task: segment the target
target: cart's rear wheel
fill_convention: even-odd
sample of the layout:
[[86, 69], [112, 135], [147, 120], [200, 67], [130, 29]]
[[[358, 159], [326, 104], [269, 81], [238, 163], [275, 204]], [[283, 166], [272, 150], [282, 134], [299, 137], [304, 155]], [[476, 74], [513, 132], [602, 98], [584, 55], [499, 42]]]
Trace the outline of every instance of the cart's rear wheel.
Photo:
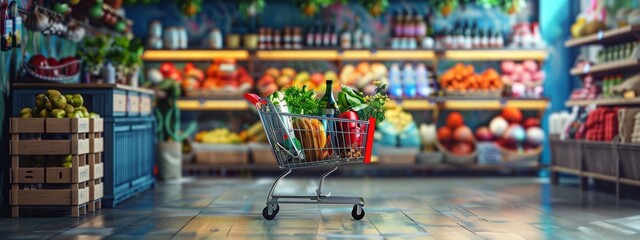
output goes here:
[[[352, 217], [356, 220], [360, 220], [364, 218], [365, 214], [364, 208], [363, 210], [362, 207], [358, 206], [359, 205], [354, 205], [353, 208], [352, 213], [351, 211]], [[358, 216], [358, 208], [360, 208], [360, 213]]]
[[274, 219], [279, 209], [279, 206], [278, 209], [273, 211], [271, 215], [270, 216], [268, 210], [268, 206], [264, 208], [262, 212], [263, 217], [267, 220], [271, 220]]

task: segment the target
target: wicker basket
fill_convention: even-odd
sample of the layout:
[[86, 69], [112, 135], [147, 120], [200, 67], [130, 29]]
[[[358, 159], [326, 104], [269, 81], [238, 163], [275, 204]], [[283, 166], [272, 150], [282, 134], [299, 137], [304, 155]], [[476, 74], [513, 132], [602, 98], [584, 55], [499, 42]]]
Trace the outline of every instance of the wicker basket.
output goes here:
[[582, 157], [581, 156], [580, 142], [573, 140], [560, 140], [559, 135], [550, 135], [549, 140], [551, 149], [552, 159], [552, 165], [560, 166], [569, 168], [577, 170], [580, 170]]
[[514, 162], [518, 161], [523, 162], [529, 162], [529, 161], [533, 162], [538, 161], [543, 149], [542, 145], [541, 145], [536, 148], [525, 151], [521, 153], [516, 150], [508, 149], [498, 145], [498, 147], [500, 150], [502, 157], [502, 161], [505, 162]]
[[[33, 78], [38, 80], [59, 83], [63, 83], [67, 84], [74, 83], [78, 83], [80, 74], [81, 73], [80, 68], [82, 61], [78, 60], [55, 66], [39, 66], [37, 67], [30, 64], [25, 60], [23, 63], [23, 69], [27, 74]], [[77, 70], [75, 74], [71, 75], [67, 75], [67, 68], [75, 64]], [[57, 71], [58, 76], [46, 76], [42, 74], [48, 72], [52, 74]]]
[[640, 180], [640, 154], [637, 153], [640, 151], [640, 144], [618, 144], [618, 150], [620, 162], [620, 173], [622, 178]]
[[488, 91], [480, 90], [459, 91], [453, 90], [449, 90], [445, 89], [444, 92], [446, 96], [456, 97], [461, 98], [498, 98], [502, 96], [503, 88], [501, 88], [497, 90], [486, 90]]
[[474, 141], [474, 150], [471, 154], [467, 155], [460, 155], [454, 154], [446, 148], [438, 141], [436, 141], [436, 146], [439, 151], [443, 153], [443, 162], [446, 163], [451, 164], [466, 165], [475, 163], [475, 160], [477, 156], [477, 148], [475, 140]]
[[584, 171], [591, 172], [603, 174], [611, 176], [616, 176], [616, 161], [614, 157], [614, 142], [604, 142], [586, 141], [582, 141], [581, 145], [581, 149], [583, 153], [584, 165]]

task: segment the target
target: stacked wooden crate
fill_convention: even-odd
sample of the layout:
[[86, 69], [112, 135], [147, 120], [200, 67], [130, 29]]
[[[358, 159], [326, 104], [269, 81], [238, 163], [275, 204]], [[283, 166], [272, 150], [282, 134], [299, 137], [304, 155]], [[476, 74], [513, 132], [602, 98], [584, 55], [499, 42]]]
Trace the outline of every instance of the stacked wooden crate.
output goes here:
[[[91, 171], [99, 172], [95, 154], [92, 158], [91, 152], [102, 151], [103, 143], [92, 130], [102, 130], [102, 120], [79, 119], [33, 118], [11, 118], [10, 123], [11, 140], [10, 144], [11, 164], [11, 178], [10, 203], [12, 207], [12, 217], [20, 217], [20, 209], [35, 207], [49, 207], [54, 206], [70, 208], [72, 216], [76, 217], [86, 213], [91, 195], [92, 175], [96, 178], [100, 176]], [[95, 185], [93, 199], [99, 201], [100, 186]], [[89, 161], [93, 159], [93, 168]]]
[[102, 179], [104, 175], [104, 166], [102, 157], [104, 149], [104, 139], [102, 135], [104, 131], [104, 123], [103, 119], [90, 119], [90, 123], [89, 136], [90, 144], [88, 157], [90, 178], [89, 183], [89, 196], [88, 211], [93, 212], [101, 208], [101, 199], [104, 194], [104, 187]]

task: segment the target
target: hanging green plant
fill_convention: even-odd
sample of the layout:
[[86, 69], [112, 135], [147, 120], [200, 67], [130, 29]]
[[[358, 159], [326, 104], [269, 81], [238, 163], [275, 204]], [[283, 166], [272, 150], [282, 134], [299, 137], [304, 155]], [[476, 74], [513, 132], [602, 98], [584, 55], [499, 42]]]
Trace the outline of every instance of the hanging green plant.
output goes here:
[[194, 16], [202, 10], [202, 0], [174, 0], [179, 9], [181, 10], [183, 14], [189, 17], [193, 17]]
[[308, 17], [313, 16], [318, 12], [320, 8], [323, 8], [328, 6], [336, 2], [347, 3], [348, 3], [348, 1], [342, 0], [294, 0], [293, 2], [295, 6], [297, 6], [303, 15]]
[[246, 17], [253, 17], [262, 12], [264, 9], [266, 5], [265, 0], [241, 0], [239, 4], [239, 10], [242, 15]]
[[363, 5], [372, 16], [377, 17], [381, 15], [385, 11], [389, 4], [389, 0], [360, 0], [360, 4]]

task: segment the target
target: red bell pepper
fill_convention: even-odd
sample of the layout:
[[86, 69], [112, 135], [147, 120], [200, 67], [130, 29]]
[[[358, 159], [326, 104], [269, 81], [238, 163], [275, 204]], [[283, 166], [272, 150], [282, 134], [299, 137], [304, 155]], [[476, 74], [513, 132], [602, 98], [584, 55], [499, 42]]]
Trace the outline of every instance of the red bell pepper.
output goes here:
[[[344, 122], [337, 125], [337, 131], [342, 132], [342, 137], [337, 140], [338, 145], [341, 147], [357, 148], [361, 146], [362, 142], [361, 129], [359, 124], [354, 122]], [[354, 120], [360, 120], [356, 112], [349, 110], [341, 114], [339, 118]]]

